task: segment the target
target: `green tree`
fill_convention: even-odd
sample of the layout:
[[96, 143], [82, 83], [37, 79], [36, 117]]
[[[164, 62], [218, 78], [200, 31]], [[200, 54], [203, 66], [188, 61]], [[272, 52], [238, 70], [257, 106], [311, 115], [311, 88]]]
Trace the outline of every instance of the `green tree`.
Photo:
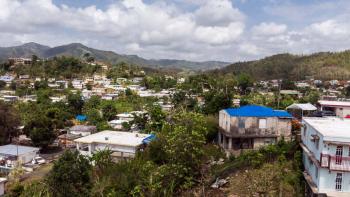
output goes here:
[[209, 114], [214, 114], [218, 113], [221, 109], [224, 109], [230, 107], [232, 102], [231, 99], [232, 99], [231, 96], [232, 95], [226, 94], [223, 92], [214, 91], [210, 91], [210, 92], [205, 93], [204, 97], [205, 101], [203, 108], [204, 113]]
[[146, 130], [149, 132], [154, 132], [161, 131], [162, 128], [165, 121], [166, 116], [159, 105], [156, 105], [150, 104], [146, 107], [149, 114], [149, 116], [150, 120], [148, 122], [146, 126]]
[[112, 101], [103, 101], [101, 104], [101, 109], [103, 116], [104, 119], [108, 121], [113, 119], [117, 114], [117, 109], [114, 102]]
[[35, 115], [27, 124], [24, 128], [25, 133], [28, 134], [31, 139], [33, 144], [44, 149], [54, 141], [56, 137], [54, 128], [53, 127], [52, 121], [48, 117], [38, 114], [40, 115]]
[[84, 101], [82, 99], [80, 94], [69, 94], [67, 99], [68, 101], [68, 106], [70, 107], [71, 111], [77, 115], [77, 114], [81, 114], [84, 103]]
[[242, 73], [238, 75], [237, 78], [238, 85], [241, 91], [241, 92], [245, 94], [248, 87], [249, 87], [253, 86], [253, 80], [251, 76], [245, 73]]
[[90, 190], [92, 186], [91, 172], [92, 166], [91, 168], [90, 162], [87, 158], [81, 155], [76, 151], [67, 151], [56, 161], [55, 161], [52, 169], [46, 177], [46, 181], [49, 188], [50, 193], [54, 196], [59, 197], [63, 197], [90, 196]]
[[19, 116], [16, 110], [11, 106], [0, 101], [0, 144], [4, 144], [12, 141], [12, 137], [16, 136], [18, 129], [19, 124], [20, 126], [20, 121]]

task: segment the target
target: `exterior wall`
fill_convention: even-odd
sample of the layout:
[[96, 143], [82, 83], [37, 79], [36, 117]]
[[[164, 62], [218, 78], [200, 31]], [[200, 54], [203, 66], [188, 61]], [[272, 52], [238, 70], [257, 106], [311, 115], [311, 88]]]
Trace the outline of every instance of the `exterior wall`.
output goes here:
[[96, 143], [89, 144], [85, 144], [88, 146], [88, 150], [86, 151], [79, 149], [84, 145], [82, 144], [77, 143], [76, 149], [83, 155], [91, 156], [94, 152], [107, 149], [107, 148], [113, 152], [117, 152], [121, 153], [121, 157], [123, 157], [123, 153], [125, 155], [135, 155], [137, 147], [127, 146], [116, 145], [110, 144], [94, 144]]
[[19, 155], [19, 161], [23, 164], [31, 162], [36, 156], [38, 154], [35, 152], [31, 152], [21, 155]]
[[[318, 161], [320, 161], [320, 156], [322, 152], [323, 150], [324, 152], [322, 153], [327, 154], [329, 150], [325, 149], [324, 148], [323, 140], [323, 136], [316, 130], [314, 128], [307, 124], [306, 123], [302, 129], [301, 134], [302, 143], [313, 153], [313, 154]], [[317, 148], [317, 143], [316, 143], [310, 140], [313, 138], [312, 135], [316, 135], [319, 136], [319, 144]]]
[[[329, 171], [328, 169], [324, 169], [324, 168], [320, 170], [320, 179], [318, 183], [319, 192], [321, 193], [325, 193], [334, 192], [335, 190], [335, 182], [337, 173], [341, 173], [341, 172], [335, 171]], [[350, 192], [350, 172], [342, 172], [343, 173], [342, 178], [342, 192]]]
[[76, 135], [80, 135], [84, 137], [85, 136], [91, 135], [91, 132], [87, 132], [81, 131], [72, 130], [71, 132], [70, 130], [70, 133]]
[[350, 107], [336, 107], [335, 110], [336, 115], [340, 117], [347, 117], [345, 116], [350, 115]]

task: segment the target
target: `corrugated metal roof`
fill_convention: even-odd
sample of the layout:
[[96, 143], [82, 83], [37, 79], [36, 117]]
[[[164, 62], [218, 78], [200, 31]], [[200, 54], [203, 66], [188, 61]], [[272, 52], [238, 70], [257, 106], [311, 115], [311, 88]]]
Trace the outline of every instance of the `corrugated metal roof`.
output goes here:
[[310, 111], [317, 110], [317, 108], [313, 105], [309, 103], [301, 103], [299, 104], [293, 104], [287, 107], [286, 109], [298, 109], [306, 111]]
[[283, 110], [274, 110], [271, 108], [266, 107], [262, 106], [254, 105], [249, 105], [238, 108], [229, 108], [224, 110], [231, 116], [235, 116], [252, 117], [284, 117], [291, 118], [292, 116], [287, 112]]

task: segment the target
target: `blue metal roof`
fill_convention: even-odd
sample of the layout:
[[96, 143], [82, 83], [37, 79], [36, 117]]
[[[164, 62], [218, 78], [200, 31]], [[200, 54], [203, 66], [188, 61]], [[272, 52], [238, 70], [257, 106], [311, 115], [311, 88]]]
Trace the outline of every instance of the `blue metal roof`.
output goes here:
[[262, 106], [254, 105], [249, 105], [238, 108], [229, 108], [224, 110], [231, 116], [251, 117], [281, 117], [292, 118], [292, 117], [287, 111], [281, 110], [275, 110], [271, 108]]
[[76, 118], [78, 121], [86, 121], [87, 120], [87, 116], [83, 115], [77, 115]]
[[150, 135], [142, 140], [142, 143], [147, 144], [148, 144], [155, 139], [156, 139], [156, 135], [154, 134], [150, 134]]

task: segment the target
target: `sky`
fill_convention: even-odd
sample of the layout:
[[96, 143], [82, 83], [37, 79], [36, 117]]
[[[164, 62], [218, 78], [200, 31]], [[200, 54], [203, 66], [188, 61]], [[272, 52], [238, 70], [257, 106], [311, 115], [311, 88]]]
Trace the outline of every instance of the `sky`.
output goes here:
[[253, 60], [280, 53], [307, 54], [323, 51], [339, 51], [350, 49], [350, 0], [345, 0], [0, 0], [0, 47], [19, 45], [29, 42], [36, 42], [44, 45], [55, 46], [78, 42], [97, 49], [110, 50], [122, 54], [135, 54], [148, 59], [183, 59], [197, 61], [216, 60], [232, 62]]

